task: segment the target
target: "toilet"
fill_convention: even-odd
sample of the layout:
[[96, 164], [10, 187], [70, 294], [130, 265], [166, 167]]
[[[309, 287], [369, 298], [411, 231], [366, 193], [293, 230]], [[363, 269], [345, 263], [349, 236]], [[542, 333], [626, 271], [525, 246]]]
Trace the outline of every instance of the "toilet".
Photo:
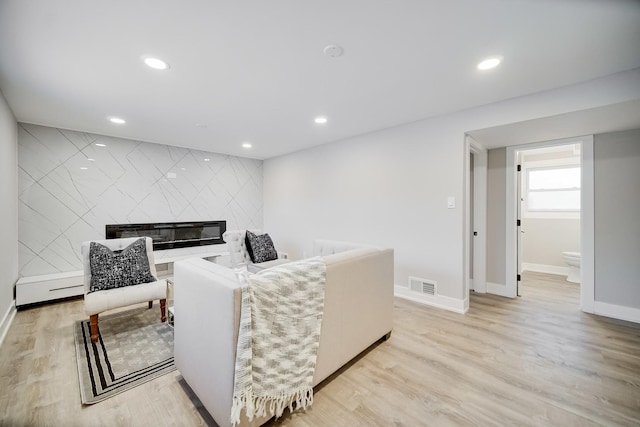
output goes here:
[[566, 279], [569, 282], [576, 283], [580, 283], [580, 253], [576, 252], [562, 252], [563, 257], [565, 262], [569, 267], [569, 273]]

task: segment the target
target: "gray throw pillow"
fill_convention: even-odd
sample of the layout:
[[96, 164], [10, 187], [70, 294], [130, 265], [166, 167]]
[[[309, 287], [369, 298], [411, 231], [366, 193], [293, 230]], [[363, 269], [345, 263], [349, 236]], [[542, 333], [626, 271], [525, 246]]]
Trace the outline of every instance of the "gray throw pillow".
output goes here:
[[277, 252], [272, 241], [272, 240], [268, 234], [257, 235], [248, 230], [247, 229], [245, 243], [251, 259], [255, 263], [259, 263], [274, 260], [278, 258]]
[[104, 245], [94, 242], [90, 242], [90, 250], [89, 257], [91, 273], [90, 292], [129, 286], [156, 281], [156, 278], [151, 274], [146, 247], [146, 242], [144, 238], [140, 238], [118, 253], [114, 252]]

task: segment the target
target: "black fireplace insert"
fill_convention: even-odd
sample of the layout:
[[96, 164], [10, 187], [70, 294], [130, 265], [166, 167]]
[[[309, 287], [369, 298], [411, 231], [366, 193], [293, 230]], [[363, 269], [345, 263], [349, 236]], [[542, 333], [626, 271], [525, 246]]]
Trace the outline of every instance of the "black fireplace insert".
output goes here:
[[106, 225], [106, 239], [134, 237], [142, 237], [144, 236], [153, 238], [153, 249], [158, 250], [196, 246], [219, 244], [225, 243], [222, 236], [226, 229], [226, 221], [199, 221], [195, 222], [179, 222], [157, 223], [131, 224], [120, 224]]

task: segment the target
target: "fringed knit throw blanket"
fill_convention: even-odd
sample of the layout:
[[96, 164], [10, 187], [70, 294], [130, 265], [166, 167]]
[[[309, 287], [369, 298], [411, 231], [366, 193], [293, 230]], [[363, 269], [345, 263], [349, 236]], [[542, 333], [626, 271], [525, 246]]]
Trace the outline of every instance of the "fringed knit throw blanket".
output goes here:
[[241, 316], [236, 358], [233, 401], [231, 419], [233, 425], [238, 424], [243, 407], [249, 420], [255, 417], [269, 415], [279, 417], [287, 406], [290, 410], [304, 408], [313, 404], [313, 392], [312, 383], [315, 367], [323, 313], [326, 266], [322, 258], [316, 257], [271, 268], [255, 275], [249, 275], [249, 286], [242, 289]]

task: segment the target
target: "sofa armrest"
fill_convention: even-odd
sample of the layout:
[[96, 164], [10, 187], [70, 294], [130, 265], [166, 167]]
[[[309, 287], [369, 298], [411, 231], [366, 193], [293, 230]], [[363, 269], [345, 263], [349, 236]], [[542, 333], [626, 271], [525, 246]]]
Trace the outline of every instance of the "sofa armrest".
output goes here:
[[233, 270], [196, 258], [176, 262], [174, 266], [174, 300], [175, 322], [174, 355], [177, 368], [220, 427], [230, 426], [230, 411], [232, 401], [237, 335], [239, 320], [241, 293], [240, 284]]
[[394, 280], [394, 249], [379, 249], [371, 247], [365, 247], [346, 251], [323, 257], [326, 263], [325, 309], [313, 385], [323, 380], [372, 344], [390, 332], [393, 328]]

